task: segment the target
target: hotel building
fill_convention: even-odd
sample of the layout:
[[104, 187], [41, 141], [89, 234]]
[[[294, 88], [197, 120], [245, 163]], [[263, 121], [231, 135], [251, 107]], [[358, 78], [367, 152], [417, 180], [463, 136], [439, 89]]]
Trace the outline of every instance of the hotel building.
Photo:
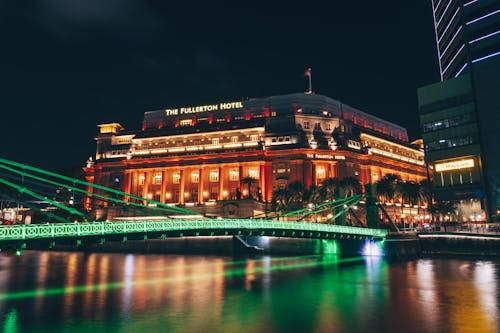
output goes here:
[[427, 161], [434, 169], [434, 196], [438, 200], [455, 202], [460, 222], [494, 221], [499, 219], [500, 207], [500, 150], [498, 145], [500, 116], [500, 2], [496, 0], [432, 0], [438, 59], [440, 68], [441, 82], [420, 88], [418, 94], [420, 117]]
[[[96, 138], [97, 146], [95, 158], [89, 161], [85, 169], [87, 181], [120, 189], [126, 192], [161, 202], [191, 206], [217, 206], [217, 201], [229, 201], [250, 196], [262, 202], [269, 202], [272, 198], [273, 191], [282, 188], [293, 182], [301, 182], [307, 189], [312, 185], [318, 185], [326, 178], [356, 177], [363, 184], [375, 182], [388, 173], [398, 174], [403, 180], [419, 181], [427, 178], [423, 152], [417, 147], [409, 143], [406, 129], [356, 109], [326, 96], [301, 93], [203, 105], [171, 108], [145, 112], [141, 130], [128, 132], [118, 123], [101, 124]], [[244, 184], [247, 177], [253, 178], [253, 184]]]

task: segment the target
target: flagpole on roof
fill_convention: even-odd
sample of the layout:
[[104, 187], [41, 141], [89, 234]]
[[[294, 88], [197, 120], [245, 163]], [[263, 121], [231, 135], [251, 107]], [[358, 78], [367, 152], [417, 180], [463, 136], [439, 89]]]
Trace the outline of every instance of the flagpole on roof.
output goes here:
[[313, 92], [312, 87], [311, 68], [307, 68], [304, 74], [306, 76], [308, 76], [308, 80], [309, 86], [307, 92], [306, 90], [306, 94], [312, 94]]

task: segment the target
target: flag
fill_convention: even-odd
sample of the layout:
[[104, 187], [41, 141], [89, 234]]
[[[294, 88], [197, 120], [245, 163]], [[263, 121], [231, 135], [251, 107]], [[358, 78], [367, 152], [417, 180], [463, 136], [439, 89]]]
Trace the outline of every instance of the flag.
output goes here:
[[306, 70], [304, 74], [304, 76], [309, 76], [310, 78], [311, 74], [311, 68], [310, 68], [306, 69]]

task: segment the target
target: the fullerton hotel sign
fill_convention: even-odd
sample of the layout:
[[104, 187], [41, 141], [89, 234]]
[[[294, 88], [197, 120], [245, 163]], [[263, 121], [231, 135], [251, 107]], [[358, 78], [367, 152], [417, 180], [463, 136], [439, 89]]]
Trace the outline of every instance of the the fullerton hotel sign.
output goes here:
[[206, 105], [197, 106], [183, 107], [171, 109], [165, 109], [166, 116], [197, 113], [211, 111], [219, 111], [237, 109], [243, 108], [243, 102], [221, 102], [223, 103]]

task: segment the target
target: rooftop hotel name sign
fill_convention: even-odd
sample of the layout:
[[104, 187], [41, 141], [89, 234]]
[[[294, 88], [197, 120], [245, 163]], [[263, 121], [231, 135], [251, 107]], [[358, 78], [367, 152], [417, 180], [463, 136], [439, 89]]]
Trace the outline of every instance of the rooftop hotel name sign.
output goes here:
[[222, 111], [243, 108], [243, 102], [221, 102], [223, 103], [205, 105], [197, 106], [183, 107], [171, 109], [165, 109], [166, 116], [170, 116], [184, 114], [188, 114], [205, 112], [210, 111]]

